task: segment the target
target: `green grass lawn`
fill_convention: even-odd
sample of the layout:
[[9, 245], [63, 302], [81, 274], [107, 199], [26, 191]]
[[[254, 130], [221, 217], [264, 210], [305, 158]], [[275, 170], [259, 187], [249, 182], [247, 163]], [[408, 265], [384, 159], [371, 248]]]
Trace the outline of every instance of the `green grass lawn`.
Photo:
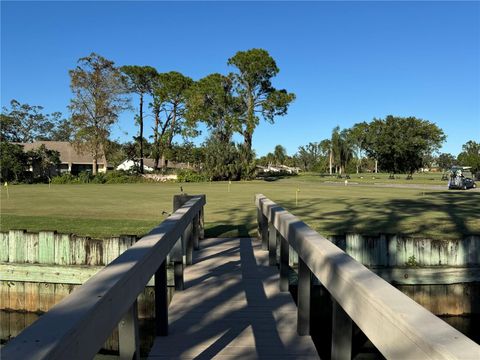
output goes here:
[[[96, 237], [103, 237], [122, 234], [144, 234], [166, 217], [161, 211], [171, 212], [173, 195], [179, 193], [181, 185], [188, 194], [207, 194], [206, 219], [207, 236], [241, 236], [254, 235], [256, 217], [254, 203], [254, 193], [262, 193], [283, 206], [324, 235], [351, 232], [370, 234], [382, 232], [415, 234], [432, 238], [458, 238], [465, 234], [480, 234], [480, 192], [466, 191], [429, 190], [420, 188], [391, 188], [366, 186], [341, 186], [325, 183], [319, 177], [308, 175], [272, 181], [233, 182], [228, 193], [228, 182], [179, 184], [175, 183], [99, 185], [34, 185], [18, 185], [9, 187], [9, 200], [3, 188], [1, 192], [1, 231], [12, 229], [26, 229], [30, 231], [54, 230]], [[300, 190], [298, 207], [294, 202], [297, 186]]]

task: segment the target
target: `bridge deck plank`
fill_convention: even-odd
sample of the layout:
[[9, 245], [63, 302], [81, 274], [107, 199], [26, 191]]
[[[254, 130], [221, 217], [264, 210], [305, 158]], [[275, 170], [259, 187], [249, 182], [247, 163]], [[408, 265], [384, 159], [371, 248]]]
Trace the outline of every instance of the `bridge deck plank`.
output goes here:
[[314, 359], [318, 357], [314, 344], [309, 336], [299, 337], [296, 332], [296, 307], [290, 294], [279, 292], [279, 277], [277, 267], [268, 267], [268, 252], [262, 251], [260, 242], [254, 239], [225, 238], [227, 239], [206, 239], [201, 242], [201, 248], [194, 256], [194, 265], [185, 269], [185, 290], [175, 294], [169, 309], [169, 336], [156, 338], [149, 356], [150, 359], [208, 359], [212, 358], [223, 359], [249, 358], [274, 359]]

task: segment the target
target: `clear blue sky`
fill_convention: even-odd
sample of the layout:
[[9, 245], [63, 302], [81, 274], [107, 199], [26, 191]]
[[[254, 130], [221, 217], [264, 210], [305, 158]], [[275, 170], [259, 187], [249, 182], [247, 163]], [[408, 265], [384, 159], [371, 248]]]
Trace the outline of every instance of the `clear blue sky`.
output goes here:
[[[228, 73], [227, 59], [238, 51], [256, 47], [266, 48], [275, 59], [281, 71], [273, 83], [277, 86], [296, 93], [297, 99], [286, 116], [277, 120], [275, 126], [263, 122], [256, 130], [253, 143], [258, 155], [264, 155], [277, 144], [284, 144], [289, 154], [295, 153], [299, 145], [328, 138], [334, 126], [349, 127], [354, 123], [388, 115], [415, 116], [436, 122], [449, 135], [442, 151], [458, 154], [462, 144], [471, 139], [480, 141], [480, 2], [296, 2], [235, 3], [95, 2], [1, 2], [1, 104], [6, 105], [12, 98], [34, 105], [43, 105], [47, 112], [60, 111], [66, 114], [70, 96], [68, 69], [73, 69], [78, 58], [96, 52], [114, 61], [117, 65], [134, 64], [155, 66], [159, 72], [177, 70], [196, 80], [212, 72]], [[133, 124], [133, 113], [124, 113], [113, 130], [113, 139], [130, 140], [137, 131]]]

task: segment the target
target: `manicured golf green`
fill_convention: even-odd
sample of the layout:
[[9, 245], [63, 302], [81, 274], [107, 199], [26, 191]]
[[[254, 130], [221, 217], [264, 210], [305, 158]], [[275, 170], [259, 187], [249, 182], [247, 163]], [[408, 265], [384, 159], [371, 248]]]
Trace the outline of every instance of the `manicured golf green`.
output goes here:
[[[97, 185], [21, 185], [9, 186], [9, 199], [3, 187], [1, 193], [1, 231], [12, 229], [26, 229], [30, 231], [53, 230], [97, 237], [125, 234], [143, 234], [165, 218], [172, 208], [172, 195], [180, 193], [180, 186], [189, 194], [207, 194], [206, 220], [207, 236], [246, 236], [254, 234], [256, 217], [254, 203], [254, 193], [262, 193], [302, 219], [323, 235], [351, 232], [373, 234], [381, 232], [414, 234], [425, 237], [440, 239], [460, 238], [465, 234], [480, 234], [480, 191], [450, 191], [440, 188], [434, 190], [420, 186], [416, 188], [390, 188], [364, 184], [360, 186], [326, 183], [314, 176], [298, 176], [274, 181], [232, 182], [229, 190], [228, 182], [180, 184], [176, 183]], [[298, 206], [294, 199], [298, 188]], [[350, 182], [355, 182], [353, 176]]]

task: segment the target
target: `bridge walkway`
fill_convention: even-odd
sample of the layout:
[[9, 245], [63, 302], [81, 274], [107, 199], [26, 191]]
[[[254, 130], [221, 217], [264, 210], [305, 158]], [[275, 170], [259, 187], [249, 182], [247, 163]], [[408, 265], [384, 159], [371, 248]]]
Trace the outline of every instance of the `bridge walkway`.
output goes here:
[[169, 335], [164, 337], [156, 337], [148, 359], [191, 359], [232, 359], [241, 358], [256, 359], [317, 359], [318, 355], [310, 336], [297, 336], [297, 309], [289, 292], [279, 292], [279, 276], [277, 267], [268, 266], [268, 251], [262, 251], [260, 241], [248, 238], [214, 238], [203, 240], [200, 244], [202, 248], [194, 253], [194, 264], [186, 268], [184, 273], [185, 290], [176, 293], [169, 308]]

